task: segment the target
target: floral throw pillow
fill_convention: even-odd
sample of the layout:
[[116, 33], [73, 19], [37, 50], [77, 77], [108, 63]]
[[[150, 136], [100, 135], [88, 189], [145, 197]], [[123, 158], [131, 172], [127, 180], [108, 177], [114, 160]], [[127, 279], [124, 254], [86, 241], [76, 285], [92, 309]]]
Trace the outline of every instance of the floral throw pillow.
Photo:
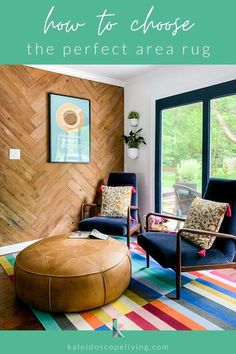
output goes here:
[[128, 207], [131, 205], [132, 187], [132, 186], [119, 187], [103, 186], [102, 191], [102, 198], [101, 211], [100, 216], [124, 217], [128, 217], [127, 216]]
[[[228, 207], [228, 203], [223, 203], [215, 202], [195, 197], [191, 205], [186, 218], [183, 228], [202, 230], [207, 231], [218, 232], [222, 223], [225, 213]], [[189, 232], [185, 232], [181, 235], [185, 238], [191, 241], [195, 244], [204, 249], [208, 249], [211, 248], [216, 238], [217, 237], [212, 236], [208, 236], [199, 234], [192, 234]]]

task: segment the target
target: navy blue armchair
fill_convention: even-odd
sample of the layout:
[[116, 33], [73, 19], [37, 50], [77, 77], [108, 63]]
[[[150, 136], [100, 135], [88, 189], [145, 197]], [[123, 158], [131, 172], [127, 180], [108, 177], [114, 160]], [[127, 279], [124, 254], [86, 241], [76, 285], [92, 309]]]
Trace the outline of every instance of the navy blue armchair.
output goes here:
[[108, 186], [133, 186], [135, 190], [132, 194], [131, 204], [127, 211], [127, 217], [110, 217], [96, 216], [88, 218], [85, 218], [86, 209], [91, 208], [96, 208], [98, 211], [100, 206], [96, 204], [84, 203], [82, 206], [82, 219], [79, 223], [79, 231], [89, 231], [95, 229], [106, 234], [117, 236], [127, 236], [127, 244], [130, 248], [130, 236], [138, 230], [142, 233], [142, 226], [139, 211], [137, 204], [138, 200], [138, 186], [136, 174], [132, 173], [110, 173], [108, 180]]
[[[217, 178], [210, 178], [203, 198], [218, 202], [225, 202], [230, 204], [232, 217], [225, 217], [218, 233], [199, 230], [180, 229], [177, 234], [165, 233], [159, 233], [149, 232], [148, 219], [151, 215], [159, 215], [163, 216], [163, 214], [149, 213], [146, 220], [146, 232], [139, 234], [137, 240], [138, 244], [146, 251], [147, 263], [147, 267], [149, 267], [149, 255], [163, 267], [173, 269], [176, 273], [176, 298], [180, 299], [181, 277], [181, 272], [200, 270], [227, 268], [236, 268], [236, 180], [229, 180]], [[196, 234], [203, 234], [217, 237], [212, 247], [206, 253], [206, 257], [201, 257], [198, 253], [201, 249], [190, 241], [182, 237], [183, 231], [189, 231]], [[165, 215], [165, 217], [179, 221], [184, 221], [183, 218], [173, 216]]]

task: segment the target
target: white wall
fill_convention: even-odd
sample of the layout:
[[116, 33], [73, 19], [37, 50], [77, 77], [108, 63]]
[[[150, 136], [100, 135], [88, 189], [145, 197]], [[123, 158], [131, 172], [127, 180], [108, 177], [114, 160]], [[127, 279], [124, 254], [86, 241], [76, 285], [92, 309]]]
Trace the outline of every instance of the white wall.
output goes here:
[[[138, 77], [127, 82], [125, 90], [125, 117], [127, 117], [129, 111], [134, 110], [140, 113], [139, 127], [143, 127], [143, 134], [146, 138], [147, 142], [147, 147], [142, 146], [140, 150], [140, 154], [137, 160], [130, 160], [125, 153], [125, 171], [130, 172], [135, 172], [139, 179], [139, 204], [141, 208], [141, 213], [144, 214], [154, 210], [154, 177], [155, 155], [155, 100], [166, 97], [204, 87], [210, 86], [219, 83], [236, 79], [236, 65], [163, 65], [158, 67], [152, 72]], [[127, 119], [125, 119], [125, 130], [127, 134], [131, 129]]]

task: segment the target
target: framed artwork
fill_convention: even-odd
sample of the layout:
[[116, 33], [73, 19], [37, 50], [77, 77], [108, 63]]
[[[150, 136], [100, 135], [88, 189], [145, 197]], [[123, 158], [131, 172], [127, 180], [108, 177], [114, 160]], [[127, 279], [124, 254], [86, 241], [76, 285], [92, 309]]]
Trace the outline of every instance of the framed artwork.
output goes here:
[[49, 121], [50, 125], [49, 150], [49, 162], [58, 163], [90, 163], [90, 100], [87, 99], [50, 93], [49, 96]]

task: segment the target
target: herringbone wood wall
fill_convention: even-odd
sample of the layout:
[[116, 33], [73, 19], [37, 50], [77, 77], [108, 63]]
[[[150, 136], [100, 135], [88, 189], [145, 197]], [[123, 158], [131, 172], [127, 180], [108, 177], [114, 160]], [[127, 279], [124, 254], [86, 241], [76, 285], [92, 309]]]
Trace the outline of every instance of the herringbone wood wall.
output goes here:
[[[30, 240], [37, 239], [76, 229], [79, 220], [81, 204], [85, 201], [92, 202], [95, 197], [99, 181], [104, 180], [110, 171], [123, 171], [123, 143], [121, 137], [123, 133], [124, 105], [123, 88], [54, 73], [23, 66], [0, 66], [0, 134], [1, 138], [0, 149], [1, 162], [0, 171], [0, 246]], [[50, 92], [86, 98], [91, 99], [91, 164], [56, 164], [48, 163], [48, 106], [47, 95]], [[7, 151], [11, 148], [21, 148], [21, 160], [9, 160]]]

